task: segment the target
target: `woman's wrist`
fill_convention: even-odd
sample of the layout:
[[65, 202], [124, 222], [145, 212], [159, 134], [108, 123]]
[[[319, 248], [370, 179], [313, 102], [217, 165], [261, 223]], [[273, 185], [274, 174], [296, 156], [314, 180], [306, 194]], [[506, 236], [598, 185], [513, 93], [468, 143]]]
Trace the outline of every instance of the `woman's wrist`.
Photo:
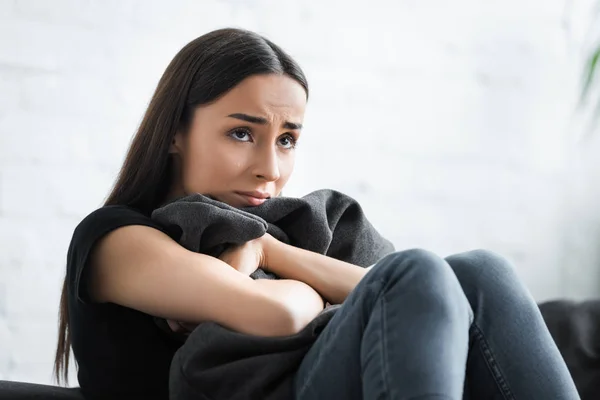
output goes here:
[[284, 244], [278, 240], [270, 234], [266, 233], [261, 239], [262, 251], [262, 259], [260, 267], [266, 271], [270, 271], [270, 266], [273, 265], [273, 260], [276, 256], [277, 248]]

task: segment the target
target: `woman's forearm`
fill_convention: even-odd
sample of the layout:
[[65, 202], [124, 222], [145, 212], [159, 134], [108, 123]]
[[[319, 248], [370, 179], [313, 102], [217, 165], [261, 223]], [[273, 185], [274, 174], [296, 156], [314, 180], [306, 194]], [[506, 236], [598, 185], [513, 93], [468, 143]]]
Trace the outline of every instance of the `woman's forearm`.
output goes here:
[[[323, 300], [317, 291], [304, 282], [286, 279], [273, 280], [267, 279], [258, 279], [250, 283], [258, 287], [261, 293], [273, 299], [273, 302], [281, 305], [275, 309], [282, 311], [279, 313], [271, 313], [261, 322], [270, 326], [262, 329], [264, 332], [250, 332], [254, 334], [259, 334], [263, 336], [283, 336], [296, 334], [315, 318], [324, 308]], [[192, 332], [198, 324], [167, 319], [167, 323], [172, 332], [187, 334]]]
[[285, 244], [272, 237], [267, 241], [265, 268], [283, 278], [297, 280], [305, 283], [312, 287], [328, 301], [333, 304], [341, 304], [368, 271], [367, 269], [316, 253]]
[[325, 307], [323, 300], [317, 291], [305, 283], [297, 280], [283, 279], [276, 280], [264, 279], [259, 279], [254, 281], [255, 285], [259, 286], [264, 293], [281, 303], [291, 324], [288, 328], [290, 329], [288, 334], [294, 334], [300, 331], [318, 315]]

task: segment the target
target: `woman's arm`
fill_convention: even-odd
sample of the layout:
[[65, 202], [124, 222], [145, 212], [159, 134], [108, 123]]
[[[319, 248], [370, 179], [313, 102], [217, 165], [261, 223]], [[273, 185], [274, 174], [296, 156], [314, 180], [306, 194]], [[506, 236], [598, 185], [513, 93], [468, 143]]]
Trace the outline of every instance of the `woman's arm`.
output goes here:
[[341, 304], [370, 269], [361, 267], [326, 256], [289, 245], [279, 241], [270, 235], [265, 235], [265, 253], [264, 268], [283, 278], [296, 280], [306, 283], [317, 291], [331, 304]]
[[232, 268], [220, 259], [189, 251], [158, 230], [146, 226], [132, 225], [117, 229], [107, 235], [96, 245], [89, 262], [88, 289], [93, 301], [114, 303], [167, 319], [194, 323], [213, 321], [239, 332], [263, 336], [284, 336], [296, 333], [312, 320], [322, 305], [322, 298], [305, 283], [289, 280], [270, 281], [266, 280], [254, 280]]

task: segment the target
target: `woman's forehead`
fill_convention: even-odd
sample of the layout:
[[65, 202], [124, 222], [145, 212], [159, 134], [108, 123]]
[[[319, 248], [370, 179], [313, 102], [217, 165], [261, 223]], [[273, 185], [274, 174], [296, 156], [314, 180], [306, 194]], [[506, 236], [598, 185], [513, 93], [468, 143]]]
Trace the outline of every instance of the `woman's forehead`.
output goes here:
[[232, 114], [239, 113], [270, 119], [276, 116], [284, 116], [301, 123], [306, 105], [306, 93], [301, 85], [291, 78], [284, 75], [269, 74], [252, 76], [244, 80], [216, 101], [205, 108], [221, 114], [222, 118]]

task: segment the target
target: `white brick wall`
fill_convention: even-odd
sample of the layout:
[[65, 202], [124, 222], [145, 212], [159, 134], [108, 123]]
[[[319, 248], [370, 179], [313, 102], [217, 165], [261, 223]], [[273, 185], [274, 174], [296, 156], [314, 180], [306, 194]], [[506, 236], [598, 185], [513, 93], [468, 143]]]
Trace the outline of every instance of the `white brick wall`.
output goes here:
[[510, 257], [538, 300], [564, 296], [580, 298], [600, 295], [600, 211], [597, 206], [600, 139], [575, 147], [580, 117], [573, 116], [582, 59], [581, 44], [588, 21], [586, 4], [555, 0], [511, 0], [297, 1], [105, 1], [59, 0], [20, 1], [0, 0], [0, 378], [49, 383], [56, 336], [56, 312], [67, 247], [73, 229], [82, 217], [102, 203], [160, 74], [175, 53], [188, 41], [216, 27], [239, 26], [263, 32], [295, 56], [307, 72], [312, 91], [296, 174], [285, 194], [298, 196], [317, 188], [334, 187], [358, 198], [375, 224], [401, 248], [416, 246], [429, 248], [443, 255], [473, 248], [489, 248]]

